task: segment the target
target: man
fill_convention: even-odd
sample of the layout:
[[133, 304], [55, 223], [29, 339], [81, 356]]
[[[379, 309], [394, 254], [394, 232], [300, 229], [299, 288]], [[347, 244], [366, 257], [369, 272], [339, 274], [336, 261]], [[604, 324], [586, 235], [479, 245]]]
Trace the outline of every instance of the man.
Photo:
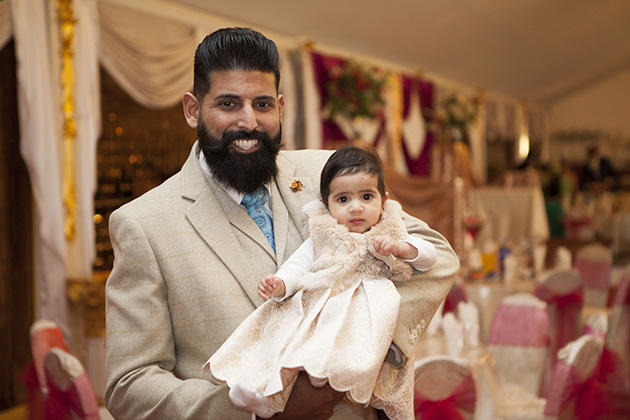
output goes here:
[[[283, 98], [278, 92], [279, 79], [278, 54], [275, 44], [259, 33], [245, 28], [220, 29], [205, 38], [196, 50], [194, 92], [183, 95], [183, 107], [187, 124], [198, 131], [198, 140], [180, 172], [160, 186], [115, 211], [110, 218], [110, 233], [115, 255], [114, 267], [107, 283], [107, 387], [104, 400], [115, 419], [251, 419], [251, 414], [231, 406], [227, 387], [216, 383], [201, 367], [249, 313], [264, 301], [257, 294], [257, 282], [266, 274], [274, 273], [304, 240], [302, 205], [318, 197], [319, 173], [330, 153], [326, 151], [279, 152]], [[432, 242], [438, 251], [438, 262], [426, 274], [415, 273], [414, 279], [398, 288], [403, 298], [394, 342], [404, 357], [412, 357], [414, 345], [449, 289], [460, 264], [445, 238], [419, 220], [406, 216], [408, 231]], [[277, 415], [277, 419], [370, 419], [376, 416], [374, 410], [342, 401], [343, 395], [327, 386], [316, 388], [303, 373], [298, 379], [284, 412]], [[266, 198], [263, 212], [272, 215], [272, 232], [263, 233], [242, 204], [251, 193], [258, 192]], [[256, 219], [263, 220], [268, 216], [257, 214]]]

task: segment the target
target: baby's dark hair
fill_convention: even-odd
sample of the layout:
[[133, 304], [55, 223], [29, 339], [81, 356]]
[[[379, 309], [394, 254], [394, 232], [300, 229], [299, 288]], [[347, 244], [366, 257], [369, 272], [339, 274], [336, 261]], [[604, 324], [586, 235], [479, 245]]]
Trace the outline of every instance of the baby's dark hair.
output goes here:
[[320, 182], [320, 191], [323, 203], [328, 207], [328, 199], [330, 192], [330, 184], [336, 177], [346, 175], [354, 174], [360, 172], [364, 172], [372, 175], [376, 175], [378, 180], [378, 191], [384, 198], [386, 194], [383, 165], [377, 153], [357, 146], [344, 146], [334, 152], [327, 161], [322, 170]]

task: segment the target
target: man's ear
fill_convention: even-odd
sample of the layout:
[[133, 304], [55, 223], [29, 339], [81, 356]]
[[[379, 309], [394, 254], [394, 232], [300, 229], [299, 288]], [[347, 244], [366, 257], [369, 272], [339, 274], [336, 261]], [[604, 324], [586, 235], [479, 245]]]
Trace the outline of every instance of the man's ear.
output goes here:
[[198, 100], [195, 95], [190, 92], [186, 92], [182, 98], [183, 110], [186, 121], [189, 126], [194, 129], [197, 129], [198, 125], [198, 121], [200, 117], [200, 105]]
[[282, 94], [279, 94], [278, 97], [278, 107], [280, 120], [282, 123], [283, 111], [284, 106], [285, 102], [284, 97]]

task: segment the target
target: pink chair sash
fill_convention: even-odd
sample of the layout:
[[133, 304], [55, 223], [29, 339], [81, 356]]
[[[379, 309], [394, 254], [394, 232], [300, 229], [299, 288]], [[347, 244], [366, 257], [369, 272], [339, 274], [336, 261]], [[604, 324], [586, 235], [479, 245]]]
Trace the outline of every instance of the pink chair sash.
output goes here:
[[63, 420], [71, 418], [71, 412], [74, 412], [81, 420], [100, 420], [99, 410], [93, 390], [86, 373], [84, 371], [83, 374], [76, 378], [70, 388], [65, 391], [59, 390], [50, 380], [50, 393], [45, 402], [46, 420]]
[[476, 393], [475, 382], [470, 371], [467, 376], [460, 383], [449, 397], [438, 401], [433, 401], [422, 395], [419, 391], [415, 391], [414, 402], [414, 414], [417, 419], [420, 412], [423, 420], [436, 420], [445, 419], [464, 420], [460, 410], [462, 410], [474, 413], [476, 405]]
[[576, 259], [574, 265], [580, 273], [585, 284], [590, 288], [609, 290], [612, 266], [610, 262], [600, 261], [592, 261], [580, 259]]
[[[545, 309], [532, 306], [510, 305], [500, 305], [494, 315], [488, 342], [497, 345], [508, 345], [532, 347], [543, 347], [547, 346], [549, 342], [548, 329], [548, 316]], [[518, 325], [514, 324], [518, 321]]]
[[630, 274], [625, 274], [621, 279], [619, 283], [615, 297], [614, 305], [619, 306], [630, 305]]
[[575, 400], [575, 407], [574, 418], [581, 420], [593, 420], [599, 418], [603, 415], [611, 413], [611, 408], [609, 399], [601, 384], [593, 375], [586, 380], [582, 379], [574, 366], [562, 361], [558, 361], [555, 367], [552, 382], [544, 412], [545, 415], [552, 416], [558, 416]]
[[562, 295], [556, 291], [544, 285], [538, 284], [534, 294], [540, 299], [548, 303], [553, 314], [550, 318], [552, 323], [552, 328], [555, 332], [552, 338], [552, 342], [554, 346], [554, 354], [565, 345], [576, 338], [578, 331], [578, 327], [579, 317], [583, 300], [583, 289], [582, 287], [568, 294]]
[[57, 327], [53, 328], [45, 328], [39, 329], [32, 333], [30, 338], [31, 342], [31, 349], [33, 357], [33, 361], [40, 386], [44, 388], [47, 388], [47, 379], [44, 366], [44, 358], [46, 354], [51, 348], [56, 347], [66, 351], [69, 351], [61, 330]]

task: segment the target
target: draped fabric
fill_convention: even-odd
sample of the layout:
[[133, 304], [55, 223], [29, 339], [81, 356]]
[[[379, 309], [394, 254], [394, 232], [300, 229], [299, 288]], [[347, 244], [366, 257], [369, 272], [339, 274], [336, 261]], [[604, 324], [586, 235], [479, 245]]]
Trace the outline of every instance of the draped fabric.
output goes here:
[[34, 199], [35, 238], [36, 303], [39, 316], [55, 320], [65, 332], [69, 333], [65, 280], [67, 252], [63, 228], [64, 222], [61, 187], [61, 145], [60, 104], [52, 87], [60, 84], [53, 76], [59, 73], [54, 71], [52, 60], [53, 47], [49, 45], [50, 23], [52, 19], [48, 14], [47, 3], [37, 0], [10, 0], [17, 63], [18, 107], [20, 130], [20, 151], [28, 170]]
[[104, 67], [123, 89], [136, 101], [145, 107], [154, 109], [169, 107], [181, 102], [182, 94], [192, 87], [193, 77], [193, 56], [200, 38], [193, 26], [104, 2], [99, 2], [98, 9], [100, 17], [100, 35], [101, 39], [100, 60]]
[[75, 27], [74, 49], [75, 53], [75, 66], [74, 97], [75, 109], [74, 113], [77, 132], [74, 144], [74, 179], [77, 201], [75, 227], [76, 231], [74, 240], [68, 243], [67, 277], [72, 278], [89, 279], [92, 273], [92, 263], [96, 253], [95, 246], [95, 234], [93, 221], [94, 209], [94, 196], [97, 185], [96, 156], [97, 141], [101, 133], [100, 84], [98, 60], [99, 41], [98, 32], [98, 12], [95, 0], [74, 0], [75, 17], [78, 23]]
[[435, 139], [434, 133], [428, 129], [428, 125], [432, 120], [434, 88], [432, 82], [413, 78], [403, 75], [403, 119], [402, 148], [410, 173], [415, 175], [426, 176], [430, 175], [430, 151]]
[[318, 148], [324, 147], [333, 140], [348, 140], [348, 137], [343, 133], [338, 125], [328, 119], [323, 118], [322, 111], [325, 104], [327, 95], [326, 88], [326, 84], [330, 81], [330, 77], [328, 73], [334, 66], [343, 66], [345, 62], [343, 59], [318, 53], [312, 50], [310, 54], [313, 68], [313, 76], [315, 81], [316, 93], [320, 99], [319, 119], [321, 119], [321, 131], [322, 135], [321, 140], [323, 142]]

